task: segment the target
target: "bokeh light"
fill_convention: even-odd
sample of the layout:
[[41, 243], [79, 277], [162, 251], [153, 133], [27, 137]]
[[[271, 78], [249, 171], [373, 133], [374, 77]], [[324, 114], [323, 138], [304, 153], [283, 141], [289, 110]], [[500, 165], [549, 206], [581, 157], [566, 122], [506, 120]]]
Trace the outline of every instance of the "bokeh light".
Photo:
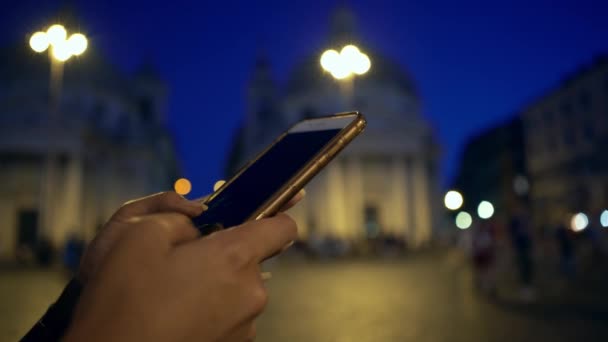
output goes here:
[[460, 208], [462, 206], [463, 202], [463, 197], [459, 192], [454, 190], [449, 190], [446, 194], [444, 198], [444, 203], [446, 207], [447, 208], [451, 210], [456, 210]]
[[325, 51], [321, 56], [320, 62], [323, 69], [331, 73], [334, 78], [339, 79], [344, 79], [354, 74], [361, 75], [367, 72], [371, 67], [371, 62], [368, 56], [360, 51], [355, 45], [345, 45], [339, 53], [333, 49]]
[[68, 60], [72, 55], [72, 51], [70, 45], [67, 41], [63, 41], [61, 42], [52, 44], [52, 54], [53, 58], [57, 60], [57, 61], [64, 62]]
[[482, 201], [478, 206], [477, 211], [479, 217], [483, 219], [488, 219], [492, 217], [494, 213], [494, 207], [491, 202], [486, 201]]
[[587, 215], [583, 213], [577, 213], [572, 217], [571, 222], [571, 229], [576, 232], [579, 232], [583, 230], [588, 227], [589, 221]]
[[366, 54], [361, 53], [359, 58], [353, 66], [353, 72], [359, 75], [365, 74], [371, 67], [371, 62], [369, 58]]
[[600, 218], [600, 223], [602, 227], [607, 228], [608, 226], [608, 210], [605, 210], [601, 213]]
[[88, 46], [88, 42], [86, 38], [83, 34], [79, 33], [74, 34], [69, 37], [68, 41], [69, 47], [71, 51], [72, 54], [77, 56], [81, 54], [86, 50]]
[[179, 178], [174, 184], [174, 188], [175, 192], [181, 195], [186, 195], [191, 192], [192, 187], [191, 183], [188, 179], [184, 178]]
[[59, 44], [65, 41], [67, 36], [67, 34], [66, 29], [61, 25], [57, 24], [50, 26], [46, 33], [47, 34], [49, 43], [55, 45]]
[[472, 224], [472, 216], [468, 213], [463, 211], [463, 212], [458, 213], [455, 219], [455, 223], [458, 228], [461, 229], [468, 229]]
[[31, 48], [36, 52], [44, 52], [48, 48], [50, 43], [49, 40], [48, 35], [44, 32], [35, 32], [31, 37], [29, 43]]
[[526, 195], [529, 191], [529, 183], [526, 177], [521, 175], [517, 175], [519, 176], [516, 176], [513, 182], [513, 187], [516, 194], [521, 196]]
[[340, 55], [337, 51], [332, 49], [333, 50], [328, 50], [323, 53], [320, 60], [321, 65], [323, 69], [329, 72], [335, 68], [336, 68], [340, 61]]
[[226, 181], [224, 180], [220, 180], [216, 182], [215, 183], [213, 187], [213, 190], [216, 191], [226, 183]]

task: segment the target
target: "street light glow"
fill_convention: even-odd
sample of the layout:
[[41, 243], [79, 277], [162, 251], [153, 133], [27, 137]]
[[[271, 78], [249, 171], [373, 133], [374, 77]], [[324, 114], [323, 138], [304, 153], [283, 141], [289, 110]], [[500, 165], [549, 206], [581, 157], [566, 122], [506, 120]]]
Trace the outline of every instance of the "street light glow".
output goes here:
[[70, 45], [67, 41], [63, 41], [58, 43], [53, 43], [52, 46], [52, 55], [57, 61], [64, 62], [68, 60], [72, 55], [72, 50]]
[[331, 74], [335, 78], [339, 80], [344, 79], [354, 74], [359, 75], [365, 74], [371, 68], [371, 62], [368, 56], [360, 51], [355, 45], [345, 45], [339, 53], [335, 50], [326, 50], [321, 56], [320, 62], [323, 69]]
[[463, 197], [459, 192], [454, 190], [449, 190], [446, 194], [444, 198], [444, 203], [446, 207], [447, 208], [451, 210], [456, 210], [460, 208], [462, 206], [463, 202]]
[[87, 39], [84, 35], [80, 33], [76, 33], [76, 34], [71, 35], [69, 39], [68, 40], [68, 44], [72, 54], [77, 56], [81, 54], [87, 49], [88, 43]]
[[607, 228], [608, 228], [608, 210], [605, 210], [601, 213], [600, 218], [600, 223], [602, 227]]
[[472, 216], [468, 213], [464, 211], [461, 211], [456, 217], [455, 222], [456, 226], [460, 229], [468, 229], [472, 224]]
[[174, 184], [174, 191], [180, 195], [186, 195], [190, 192], [192, 188], [191, 183], [188, 179], [184, 178], [179, 178]]
[[340, 54], [336, 51], [332, 49], [333, 50], [328, 50], [323, 53], [320, 60], [321, 65], [324, 70], [329, 71], [333, 69], [339, 64], [340, 60]]
[[37, 32], [32, 35], [29, 42], [31, 48], [36, 52], [40, 53], [50, 49], [50, 56], [57, 61], [62, 62], [67, 61], [70, 57], [79, 55], [85, 52], [88, 46], [87, 38], [81, 33], [72, 34], [67, 40], [67, 31], [62, 25], [56, 24], [48, 28], [47, 32]]
[[46, 33], [48, 37], [49, 43], [53, 45], [59, 44], [64, 41], [66, 40], [67, 34], [66, 30], [63, 26], [59, 24], [55, 24], [48, 28], [47, 32]]
[[494, 208], [492, 204], [490, 202], [486, 201], [482, 201], [478, 206], [477, 210], [478, 216], [482, 219], [488, 219], [492, 217], [494, 213]]
[[30, 47], [36, 52], [41, 53], [39, 52], [44, 52], [48, 48], [50, 43], [49, 40], [48, 35], [44, 32], [35, 32], [31, 37], [29, 41]]
[[366, 73], [371, 67], [371, 62], [368, 56], [367, 55], [362, 53], [357, 61], [353, 66], [353, 72], [358, 75], [361, 75]]
[[579, 232], [587, 228], [589, 221], [587, 215], [583, 213], [577, 213], [572, 217], [571, 224], [572, 231]]

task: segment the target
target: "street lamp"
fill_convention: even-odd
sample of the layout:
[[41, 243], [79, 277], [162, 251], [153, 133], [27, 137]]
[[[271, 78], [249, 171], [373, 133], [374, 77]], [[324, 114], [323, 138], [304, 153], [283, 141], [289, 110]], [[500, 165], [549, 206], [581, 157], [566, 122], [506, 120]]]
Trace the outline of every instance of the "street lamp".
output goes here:
[[333, 49], [327, 50], [321, 55], [321, 67], [332, 75], [336, 80], [342, 80], [355, 75], [362, 75], [369, 71], [372, 64], [368, 56], [360, 51], [359, 48], [353, 45], [347, 45], [339, 52]]
[[36, 52], [41, 53], [49, 50], [50, 56], [55, 60], [59, 62], [66, 62], [70, 57], [80, 55], [85, 52], [88, 46], [88, 42], [86, 36], [80, 33], [72, 34], [68, 39], [66, 30], [61, 24], [55, 24], [48, 28], [46, 32], [39, 31], [31, 35], [29, 43], [31, 48]]
[[320, 62], [323, 69], [331, 74], [336, 80], [342, 80], [350, 77], [354, 75], [362, 75], [368, 72], [371, 66], [371, 62], [368, 56], [360, 51], [359, 48], [354, 45], [348, 45], [343, 47], [339, 53], [334, 49], [327, 50], [321, 55]]
[[368, 72], [371, 67], [371, 62], [368, 56], [360, 51], [355, 45], [350, 44], [343, 47], [339, 52], [333, 49], [326, 50], [320, 57], [320, 63], [323, 70], [330, 73], [334, 79], [338, 80], [345, 100], [348, 106], [352, 105], [352, 100], [354, 88], [354, 76], [358, 75], [362, 75]]
[[73, 34], [68, 37], [65, 27], [59, 24], [54, 24], [48, 28], [45, 32], [41, 31], [35, 33], [30, 37], [29, 44], [32, 50], [38, 53], [48, 52], [50, 63], [50, 83], [49, 87], [50, 93], [49, 100], [48, 121], [46, 125], [47, 137], [47, 143], [45, 157], [45, 164], [43, 177], [41, 177], [41, 185], [42, 193], [40, 197], [40, 206], [43, 229], [45, 229], [47, 234], [50, 234], [53, 225], [54, 205], [55, 200], [54, 195], [56, 175], [58, 171], [55, 154], [52, 142], [56, 136], [59, 136], [58, 127], [55, 121], [59, 108], [59, 104], [61, 93], [64, 63], [73, 56], [78, 56], [85, 52], [88, 46], [88, 42], [86, 36], [80, 33]]

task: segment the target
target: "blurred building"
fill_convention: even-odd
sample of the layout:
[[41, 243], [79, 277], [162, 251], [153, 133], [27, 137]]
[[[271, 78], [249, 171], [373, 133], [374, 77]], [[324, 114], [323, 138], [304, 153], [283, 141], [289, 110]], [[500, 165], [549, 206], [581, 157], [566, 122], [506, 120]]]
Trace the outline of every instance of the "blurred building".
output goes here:
[[493, 204], [498, 219], [505, 224], [518, 204], [526, 205], [528, 199], [529, 183], [527, 173], [523, 134], [523, 123], [518, 115], [505, 122], [486, 130], [471, 138], [466, 144], [461, 157], [459, 170], [453, 186], [463, 194], [464, 200], [462, 209], [470, 213], [476, 213], [477, 207], [481, 201], [488, 201]]
[[[588, 213], [594, 213], [608, 206], [608, 133], [608, 57], [604, 56], [596, 59], [593, 63], [582, 68], [566, 78], [556, 87], [552, 89], [525, 108], [522, 114], [524, 125], [527, 159], [532, 183], [531, 196], [533, 212], [537, 224], [553, 223], [571, 213], [581, 211]], [[592, 222], [600, 219], [592, 216]]]
[[342, 81], [334, 80], [329, 73], [324, 73], [318, 61], [322, 51], [317, 51], [304, 59], [293, 70], [287, 84], [279, 86], [273, 80], [269, 63], [264, 57], [257, 61], [249, 89], [249, 107], [241, 129], [237, 132], [229, 158], [227, 174], [233, 174], [238, 167], [261, 150], [290, 125], [302, 119], [357, 109], [368, 117], [368, 127], [364, 133], [307, 186], [307, 199], [291, 211], [304, 238], [329, 237], [351, 241], [388, 236], [404, 239], [410, 246], [419, 246], [428, 243], [438, 222], [438, 148], [429, 125], [421, 114], [421, 101], [413, 80], [402, 68], [388, 59], [375, 53], [356, 38], [354, 16], [346, 8], [335, 12], [331, 26], [331, 34], [324, 48], [340, 49], [347, 44], [355, 44], [371, 58], [371, 70], [364, 75]]
[[37, 54], [31, 51], [25, 40], [14, 46], [8, 46], [0, 49], [0, 159], [0, 259], [13, 259], [17, 254], [32, 250], [43, 240], [48, 241], [56, 248], [62, 247], [68, 235], [75, 234], [84, 239], [90, 239], [95, 232], [125, 200], [169, 188], [176, 175], [176, 166], [173, 143], [166, 127], [166, 85], [150, 65], [146, 65], [134, 74], [126, 74], [110, 65], [92, 46], [80, 58], [72, 58], [63, 65], [61, 88], [54, 82], [55, 96], [49, 90], [49, 59], [47, 54]]

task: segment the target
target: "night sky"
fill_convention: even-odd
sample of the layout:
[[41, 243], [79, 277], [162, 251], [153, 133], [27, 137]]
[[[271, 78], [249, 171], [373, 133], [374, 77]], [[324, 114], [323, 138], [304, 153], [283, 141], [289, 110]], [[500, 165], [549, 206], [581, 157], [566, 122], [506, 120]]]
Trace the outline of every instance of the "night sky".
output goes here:
[[[445, 184], [456, 170], [458, 155], [467, 137], [514, 114], [527, 103], [558, 83], [560, 79], [608, 49], [608, 1], [561, 1], [517, 0], [496, 2], [435, 0], [417, 1], [167, 1], [123, 1], [72, 1], [77, 10], [90, 43], [97, 45], [118, 68], [130, 72], [145, 60], [153, 61], [170, 87], [169, 125], [175, 137], [185, 175], [192, 179], [195, 194], [208, 193], [214, 180], [220, 177], [229, 143], [245, 109], [245, 90], [256, 56], [262, 51], [268, 55], [277, 81], [284, 82], [293, 66], [307, 56], [324, 48], [330, 15], [337, 5], [346, 3], [356, 14], [360, 38], [366, 45], [396, 61], [414, 77], [424, 101], [423, 112], [436, 131], [444, 150], [443, 172]], [[20, 40], [27, 44], [28, 34], [40, 29], [40, 25], [56, 12], [61, 2], [27, 0], [4, 7], [0, 17], [0, 45]], [[367, 113], [371, 121], [374, 113]]]

